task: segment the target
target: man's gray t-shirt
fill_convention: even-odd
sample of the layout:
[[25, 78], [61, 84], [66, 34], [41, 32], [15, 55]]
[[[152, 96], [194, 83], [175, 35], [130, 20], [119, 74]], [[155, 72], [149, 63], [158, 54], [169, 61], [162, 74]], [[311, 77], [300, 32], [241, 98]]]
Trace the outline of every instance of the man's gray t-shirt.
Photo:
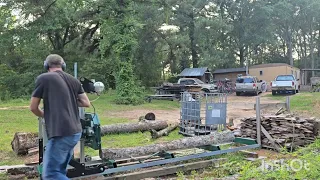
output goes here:
[[76, 133], [82, 132], [77, 99], [78, 99], [78, 95], [84, 93], [84, 91], [79, 80], [69, 74], [62, 71], [55, 71], [42, 74], [37, 77], [36, 82], [35, 88], [32, 94], [33, 97], [43, 98], [44, 112], [44, 116], [46, 127], [47, 134], [48, 138], [60, 136], [68, 136], [72, 135]]

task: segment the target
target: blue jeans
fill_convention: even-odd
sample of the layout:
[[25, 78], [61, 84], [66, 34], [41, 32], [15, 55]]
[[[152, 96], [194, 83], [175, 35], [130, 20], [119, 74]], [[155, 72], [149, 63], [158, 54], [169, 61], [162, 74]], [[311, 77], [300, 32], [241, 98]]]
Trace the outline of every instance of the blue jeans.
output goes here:
[[47, 143], [43, 158], [43, 164], [42, 179], [45, 180], [68, 180], [67, 175], [66, 177], [67, 171], [67, 167], [69, 163], [72, 158], [74, 148], [76, 144], [77, 144], [81, 137], [81, 133], [78, 133], [71, 136], [63, 137], [54, 137], [49, 139]]

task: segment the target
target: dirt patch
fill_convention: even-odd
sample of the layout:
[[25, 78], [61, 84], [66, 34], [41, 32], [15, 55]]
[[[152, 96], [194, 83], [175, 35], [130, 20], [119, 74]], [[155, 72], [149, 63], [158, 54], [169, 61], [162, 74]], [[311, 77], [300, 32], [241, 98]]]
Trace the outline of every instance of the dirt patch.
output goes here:
[[136, 121], [138, 120], [140, 116], [144, 116], [148, 113], [151, 112], [155, 114], [156, 118], [156, 120], [165, 120], [171, 122], [175, 122], [179, 121], [180, 115], [180, 111], [179, 109], [171, 110], [154, 110], [138, 109], [134, 109], [136, 110], [124, 111], [117, 111], [107, 112], [108, 116], [114, 117], [125, 118], [129, 120], [133, 120]]
[[260, 157], [265, 157], [269, 160], [273, 160], [286, 159], [294, 158], [294, 156], [290, 154], [285, 154], [270, 150], [266, 149], [262, 149], [255, 151], [259, 156]]
[[[228, 96], [227, 103], [227, 121], [228, 123], [230, 118], [234, 119], [234, 123], [237, 124], [239, 123], [241, 118], [255, 116], [257, 112], [253, 109], [256, 101], [256, 96], [237, 96], [233, 94]], [[114, 117], [123, 118], [136, 121], [139, 117], [144, 115], [150, 112], [152, 112], [156, 115], [156, 119], [163, 120], [172, 121], [170, 122], [175, 122], [179, 121], [180, 117], [180, 109], [178, 108], [173, 110], [154, 110], [138, 109], [126, 111], [115, 111], [105, 112], [109, 116]], [[274, 100], [264, 96], [271, 93], [264, 93], [260, 94], [261, 98], [260, 103], [280, 103], [281, 101]], [[278, 110], [276, 108], [272, 108], [267, 110], [262, 110], [261, 113], [264, 114], [274, 113]]]
[[[234, 124], [236, 125], [240, 123], [240, 119], [242, 118], [249, 117], [255, 117], [256, 115], [256, 111], [254, 107], [256, 103], [256, 96], [239, 96], [231, 95], [228, 97], [227, 116], [227, 123], [231, 118], [234, 119]], [[281, 103], [281, 101], [272, 99], [266, 96], [266, 95], [271, 94], [267, 92], [259, 95], [260, 97], [260, 103], [262, 104], [275, 103]], [[280, 108], [276, 107], [272, 107], [267, 109], [262, 109], [261, 112], [262, 115], [267, 114], [273, 114]]]

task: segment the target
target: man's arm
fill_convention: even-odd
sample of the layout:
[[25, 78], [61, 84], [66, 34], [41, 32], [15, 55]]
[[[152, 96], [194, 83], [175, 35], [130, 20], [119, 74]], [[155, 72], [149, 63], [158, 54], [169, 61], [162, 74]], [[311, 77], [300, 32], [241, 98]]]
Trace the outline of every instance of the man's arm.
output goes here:
[[90, 103], [89, 99], [86, 94], [79, 80], [78, 83], [78, 91], [77, 89], [78, 97], [78, 106], [81, 107], [90, 107], [91, 104]]
[[44, 112], [41, 110], [40, 110], [39, 106], [41, 99], [36, 97], [33, 97], [31, 98], [30, 109], [33, 113], [35, 115], [39, 117], [44, 117]]
[[90, 107], [90, 103], [89, 99], [86, 94], [87, 93], [81, 93], [83, 94], [79, 94], [78, 97], [78, 106], [81, 107]]
[[44, 86], [43, 81], [42, 79], [38, 77], [35, 84], [35, 88], [32, 94], [30, 105], [30, 111], [35, 115], [39, 117], [44, 117], [44, 112], [38, 108], [40, 107], [39, 106], [43, 93]]

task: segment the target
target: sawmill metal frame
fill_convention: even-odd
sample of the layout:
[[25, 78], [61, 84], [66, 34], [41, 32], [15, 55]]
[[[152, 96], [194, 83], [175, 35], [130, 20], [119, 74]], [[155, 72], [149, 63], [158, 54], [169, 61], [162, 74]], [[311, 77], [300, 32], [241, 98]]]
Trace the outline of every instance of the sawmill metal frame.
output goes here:
[[[86, 157], [84, 153], [84, 147], [86, 146], [99, 151], [99, 155], [101, 152], [101, 146], [94, 145], [101, 142], [100, 136], [96, 136], [99, 132], [100, 124], [97, 114], [85, 113], [86, 121], [82, 121], [84, 131], [80, 143], [80, 158], [72, 158], [72, 159], [68, 166], [67, 176], [70, 178], [87, 178], [95, 176], [111, 176], [117, 173], [123, 173], [138, 169], [145, 168], [174, 163], [180, 163], [189, 160], [196, 160], [200, 158], [204, 158], [222, 154], [230, 153], [250, 149], [259, 148], [260, 144], [253, 139], [243, 138], [238, 138], [236, 137], [232, 143], [228, 143], [228, 145], [236, 145], [231, 148], [223, 149], [222, 146], [226, 144], [214, 145], [208, 145], [201, 147], [196, 147], [203, 151], [201, 152], [183, 156], [177, 156], [171, 152], [160, 152], [142, 157], [133, 157], [129, 159], [104, 159], [100, 157]], [[38, 171], [41, 179], [42, 169], [42, 159], [47, 140], [43, 118], [39, 118], [39, 156]], [[89, 138], [87, 136], [90, 129], [94, 131]], [[81, 115], [85, 111], [81, 111]], [[95, 143], [90, 141], [98, 141]], [[99, 129], [94, 129], [95, 126]]]
[[179, 133], [188, 136], [192, 136], [207, 135], [214, 131], [218, 130], [218, 129], [222, 130], [226, 128], [227, 105], [227, 94], [221, 93], [213, 93], [191, 92], [183, 92], [181, 95], [180, 121], [179, 125], [180, 129]]
[[[222, 145], [210, 145], [198, 148], [203, 149], [208, 151], [206, 152], [198, 153], [190, 155], [175, 157], [173, 153], [167, 152], [154, 154], [147, 157], [139, 157], [133, 158], [128, 160], [129, 159], [120, 160], [122, 159], [116, 160], [104, 160], [98, 159], [90, 161], [84, 163], [86, 168], [87, 167], [99, 166], [100, 167], [105, 166], [103, 172], [92, 174], [85, 174], [80, 177], [83, 178], [87, 178], [99, 176], [111, 176], [117, 173], [125, 173], [125, 172], [139, 169], [169, 164], [174, 163], [180, 163], [184, 161], [193, 160], [223, 154], [241, 151], [251, 149], [260, 148], [260, 145], [254, 139], [246, 138], [240, 138], [236, 137], [233, 143], [238, 146], [226, 149], [221, 148]], [[79, 176], [75, 177], [70, 177], [75, 179], [79, 178]], [[124, 162], [130, 162], [127, 166]], [[110, 166], [111, 163], [114, 166]], [[136, 161], [131, 161], [133, 159]]]

